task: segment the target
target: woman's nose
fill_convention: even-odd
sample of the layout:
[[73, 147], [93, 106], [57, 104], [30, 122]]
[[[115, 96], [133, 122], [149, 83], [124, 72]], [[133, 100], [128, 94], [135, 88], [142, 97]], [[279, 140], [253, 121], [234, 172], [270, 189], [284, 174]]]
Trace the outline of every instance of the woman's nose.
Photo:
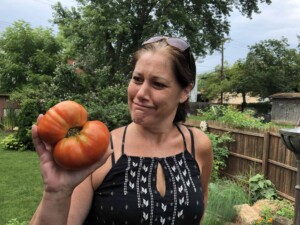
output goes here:
[[149, 96], [149, 90], [150, 92], [149, 85], [148, 86], [147, 82], [143, 82], [143, 84], [141, 84], [139, 88], [136, 96], [137, 96], [138, 98], [145, 99]]

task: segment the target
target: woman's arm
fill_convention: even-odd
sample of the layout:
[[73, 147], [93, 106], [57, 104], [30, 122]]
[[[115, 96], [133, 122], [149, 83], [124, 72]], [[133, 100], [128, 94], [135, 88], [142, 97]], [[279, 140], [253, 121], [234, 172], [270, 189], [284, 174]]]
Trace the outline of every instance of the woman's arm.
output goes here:
[[70, 206], [71, 198], [71, 192], [69, 195], [64, 193], [58, 194], [60, 193], [49, 193], [44, 191], [42, 200], [41, 201], [36, 211], [31, 220], [30, 225], [47, 224], [55, 224], [59, 225], [62, 224], [66, 225], [67, 223], [68, 215]]
[[196, 160], [199, 166], [201, 174], [201, 182], [203, 191], [204, 199], [204, 210], [206, 209], [208, 194], [208, 187], [212, 170], [213, 158], [213, 151], [211, 142], [207, 135], [198, 129], [196, 128], [192, 128], [192, 131], [195, 137], [195, 152]]
[[[37, 131], [37, 126], [33, 124], [32, 131], [32, 136], [34, 145], [40, 160], [40, 169], [44, 185], [44, 190], [42, 199], [30, 223], [31, 225], [35, 224], [48, 225], [66, 225], [68, 220], [70, 208], [73, 201], [76, 202], [76, 196], [79, 196], [82, 192], [89, 200], [93, 192], [87, 190], [92, 190], [91, 182], [89, 182], [89, 175], [104, 164], [111, 153], [111, 149], [108, 149], [103, 157], [96, 163], [84, 169], [75, 171], [63, 169], [55, 163], [52, 154], [52, 148], [46, 145], [39, 137]], [[80, 208], [72, 207], [72, 214], [80, 214]], [[86, 207], [90, 205], [90, 201], [82, 205]]]

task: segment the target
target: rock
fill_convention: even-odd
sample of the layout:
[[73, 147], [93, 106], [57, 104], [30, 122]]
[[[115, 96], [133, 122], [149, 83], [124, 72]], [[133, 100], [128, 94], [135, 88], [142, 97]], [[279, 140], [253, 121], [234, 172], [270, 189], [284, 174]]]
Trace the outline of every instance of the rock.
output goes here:
[[286, 218], [282, 217], [276, 217], [273, 221], [272, 225], [292, 225], [293, 223], [292, 221]]
[[258, 200], [257, 202], [253, 203], [255, 204], [251, 207], [255, 210], [260, 214], [261, 211], [265, 209], [270, 209], [271, 212], [274, 213], [279, 209], [279, 207], [276, 203], [275, 201], [271, 200], [264, 199], [262, 200]]
[[250, 205], [246, 204], [242, 204], [242, 205], [235, 206], [235, 208], [238, 212], [238, 216], [237, 216], [235, 224], [246, 225], [251, 225], [255, 222], [254, 221], [260, 218], [259, 212], [252, 208]]

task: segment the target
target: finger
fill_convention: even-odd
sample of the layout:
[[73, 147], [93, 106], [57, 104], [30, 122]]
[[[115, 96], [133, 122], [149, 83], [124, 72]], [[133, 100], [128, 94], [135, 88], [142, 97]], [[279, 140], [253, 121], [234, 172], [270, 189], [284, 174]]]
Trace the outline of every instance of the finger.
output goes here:
[[[46, 150], [51, 151], [53, 148], [54, 147], [41, 140]], [[37, 125], [35, 126], [38, 126], [38, 124], [40, 121], [44, 116], [43, 114], [39, 114], [38, 118], [37, 119]], [[39, 137], [38, 135], [38, 131], [36, 135]]]
[[50, 146], [52, 145], [45, 143], [47, 142], [43, 142], [45, 146], [45, 147], [47, 150], [48, 151], [52, 151], [53, 147], [54, 146]]
[[43, 142], [40, 138], [38, 134], [37, 127], [37, 125], [33, 125], [32, 128], [32, 137], [33, 143], [38, 154], [39, 155], [41, 155], [44, 151], [45, 149], [46, 151], [46, 148]]
[[43, 114], [39, 114], [38, 118], [37, 119], [37, 125], [41, 119], [42, 119], [44, 115]]

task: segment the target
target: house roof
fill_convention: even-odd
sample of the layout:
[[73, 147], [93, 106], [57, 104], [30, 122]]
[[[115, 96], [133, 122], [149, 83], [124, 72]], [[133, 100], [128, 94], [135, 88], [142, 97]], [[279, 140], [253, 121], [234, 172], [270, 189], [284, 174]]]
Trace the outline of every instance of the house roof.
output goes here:
[[270, 96], [270, 98], [275, 99], [296, 99], [300, 98], [300, 93], [294, 93], [290, 92], [292, 93], [277, 93]]

